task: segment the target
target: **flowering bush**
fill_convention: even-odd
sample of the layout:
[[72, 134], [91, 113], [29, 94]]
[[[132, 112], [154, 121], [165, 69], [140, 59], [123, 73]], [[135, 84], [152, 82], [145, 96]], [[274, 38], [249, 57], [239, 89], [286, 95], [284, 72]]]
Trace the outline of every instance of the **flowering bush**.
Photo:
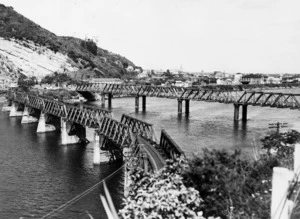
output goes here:
[[142, 169], [137, 169], [131, 172], [131, 177], [132, 183], [129, 189], [129, 193], [124, 201], [125, 207], [120, 212], [122, 218], [190, 218], [205, 219], [202, 216], [201, 207], [202, 199], [201, 199], [198, 191], [191, 187], [186, 187], [183, 182], [183, 177], [179, 175], [183, 172], [185, 164], [181, 159], [176, 161], [167, 161], [167, 164], [165, 168], [158, 172], [153, 174], [145, 173]]

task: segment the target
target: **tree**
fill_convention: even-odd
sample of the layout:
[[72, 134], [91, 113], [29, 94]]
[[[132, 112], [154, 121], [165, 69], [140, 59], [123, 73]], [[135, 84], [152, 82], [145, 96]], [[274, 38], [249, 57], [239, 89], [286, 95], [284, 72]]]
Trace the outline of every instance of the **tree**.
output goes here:
[[83, 41], [81, 41], [80, 45], [84, 48], [85, 48], [92, 53], [92, 54], [97, 55], [97, 50], [98, 48], [96, 43], [91, 39], [87, 39]]

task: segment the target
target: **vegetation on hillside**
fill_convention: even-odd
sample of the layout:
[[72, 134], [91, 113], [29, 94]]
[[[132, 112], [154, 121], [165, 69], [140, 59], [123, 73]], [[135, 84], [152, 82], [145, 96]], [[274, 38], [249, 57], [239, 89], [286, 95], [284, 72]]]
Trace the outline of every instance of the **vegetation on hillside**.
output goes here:
[[34, 42], [35, 44], [47, 47], [55, 52], [60, 52], [67, 55], [82, 69], [90, 69], [97, 68], [106, 74], [105, 77], [119, 77], [126, 74], [126, 67], [131, 66], [135, 68], [136, 66], [126, 58], [97, 47], [96, 43], [90, 39], [83, 40], [72, 37], [60, 37], [41, 27], [15, 11], [12, 7], [7, 7], [1, 4], [0, 5], [0, 36], [8, 40], [11, 38], [22, 40], [29, 40]]
[[74, 77], [71, 77], [65, 73], [60, 73], [54, 72], [54, 74], [51, 74], [46, 76], [41, 80], [41, 84], [58, 84], [63, 83], [72, 84], [76, 84], [83, 83], [79, 81], [74, 79]]

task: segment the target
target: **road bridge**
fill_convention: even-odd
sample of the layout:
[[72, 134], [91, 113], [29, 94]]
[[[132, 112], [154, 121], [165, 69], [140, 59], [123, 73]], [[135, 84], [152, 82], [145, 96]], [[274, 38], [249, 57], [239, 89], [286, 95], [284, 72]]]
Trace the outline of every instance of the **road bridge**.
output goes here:
[[[185, 113], [189, 115], [190, 101], [198, 101], [215, 102], [234, 105], [234, 120], [239, 120], [239, 108], [241, 105], [243, 110], [242, 115], [242, 120], [247, 121], [247, 105], [266, 107], [265, 106], [281, 108], [300, 109], [299, 100], [300, 102], [299, 94], [267, 92], [263, 91], [248, 91], [243, 89], [239, 86], [224, 87], [218, 86], [212, 87], [194, 88], [172, 87], [144, 85], [114, 84], [88, 84], [77, 86], [76, 91], [84, 96], [87, 92], [90, 95], [97, 93], [102, 96], [102, 101], [104, 101], [106, 95], [108, 99], [109, 107], [111, 107], [111, 100], [113, 96], [130, 96], [135, 97], [135, 107], [138, 112], [139, 108], [139, 97], [142, 97], [142, 108], [144, 112], [146, 109], [146, 97], [152, 97], [178, 99], [178, 114], [182, 114], [183, 110], [183, 102], [185, 102]], [[285, 84], [280, 87], [293, 87], [289, 84]], [[248, 85], [247, 88], [252, 87]], [[269, 85], [271, 87], [277, 87]]]

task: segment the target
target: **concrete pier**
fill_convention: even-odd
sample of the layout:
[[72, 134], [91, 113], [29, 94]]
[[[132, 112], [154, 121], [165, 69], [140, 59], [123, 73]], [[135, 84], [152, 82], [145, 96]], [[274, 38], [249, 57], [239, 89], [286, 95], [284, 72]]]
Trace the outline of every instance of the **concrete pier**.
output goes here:
[[55, 129], [56, 129], [54, 125], [50, 124], [46, 124], [46, 114], [42, 112], [41, 113], [38, 125], [36, 132], [38, 133], [51, 132], [55, 131]]
[[99, 134], [95, 131], [94, 136], [94, 143], [93, 158], [93, 164], [95, 165], [99, 165], [101, 161], [100, 158], [100, 138]]
[[40, 133], [42, 133], [54, 131], [56, 130], [55, 126], [51, 124], [46, 124], [46, 114], [42, 112], [41, 112], [38, 124], [37, 131], [35, 132]]
[[5, 112], [10, 112], [12, 107], [13, 106], [9, 105], [9, 103], [6, 104], [2, 106], [2, 111]]
[[9, 117], [19, 117], [23, 116], [23, 112], [22, 111], [18, 111], [18, 107], [17, 103], [13, 102], [11, 108], [10, 112]]
[[104, 106], [105, 106], [105, 94], [101, 94], [101, 105]]
[[239, 109], [240, 105], [238, 104], [234, 104], [234, 121], [238, 121], [239, 119]]
[[142, 111], [145, 112], [146, 110], [146, 96], [142, 96]]
[[33, 123], [38, 122], [38, 119], [32, 116], [30, 116], [30, 108], [26, 106], [25, 107], [23, 113], [22, 119], [21, 122], [22, 124]]
[[61, 118], [61, 143], [62, 145], [75, 144], [79, 142], [79, 137], [78, 137], [75, 135], [69, 136], [67, 129], [67, 121], [63, 118]]
[[188, 114], [189, 114], [189, 105], [190, 101], [191, 100], [187, 99], [185, 101], [185, 113]]
[[247, 106], [249, 105], [245, 104], [243, 105], [242, 106], [242, 121], [245, 122], [247, 121]]
[[111, 108], [112, 106], [112, 95], [113, 97], [112, 93], [108, 93], [108, 108]]
[[135, 111], [139, 111], [139, 96], [136, 96], [135, 99]]
[[105, 151], [101, 150], [101, 146], [103, 142], [103, 136], [100, 136], [97, 131], [95, 131], [94, 136], [94, 146], [93, 157], [93, 161], [94, 165], [100, 165], [102, 163], [108, 163], [109, 161], [109, 154]]
[[178, 99], [178, 114], [182, 114], [182, 99]]

